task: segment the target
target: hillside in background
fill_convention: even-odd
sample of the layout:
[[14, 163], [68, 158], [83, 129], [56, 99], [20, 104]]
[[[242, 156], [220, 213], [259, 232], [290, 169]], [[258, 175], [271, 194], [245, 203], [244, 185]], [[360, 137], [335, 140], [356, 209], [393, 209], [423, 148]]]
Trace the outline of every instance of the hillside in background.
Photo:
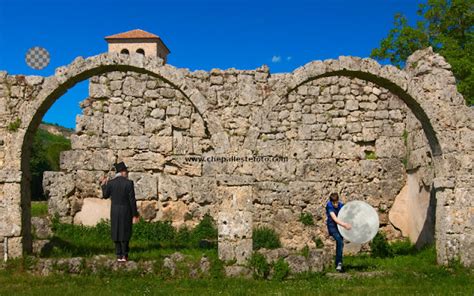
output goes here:
[[69, 139], [70, 137], [74, 132], [74, 130], [72, 129], [61, 126], [55, 123], [52, 123], [42, 122], [39, 127], [39, 129], [46, 131], [51, 134], [64, 137], [65, 138]]
[[30, 162], [30, 166], [32, 177], [31, 188], [32, 196], [32, 200], [45, 200], [42, 185], [43, 173], [46, 171], [59, 171], [59, 160], [60, 152], [71, 149], [70, 136], [74, 131], [56, 124], [42, 123], [40, 126], [36, 133], [33, 144]]

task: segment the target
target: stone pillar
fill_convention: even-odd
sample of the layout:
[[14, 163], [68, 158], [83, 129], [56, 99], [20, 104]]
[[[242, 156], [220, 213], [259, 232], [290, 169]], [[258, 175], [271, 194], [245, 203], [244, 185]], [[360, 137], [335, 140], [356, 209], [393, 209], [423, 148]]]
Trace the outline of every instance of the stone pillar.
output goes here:
[[20, 183], [4, 183], [0, 185], [0, 214], [1, 218], [0, 227], [0, 235], [3, 239], [8, 238], [8, 257], [11, 258], [19, 257], [23, 254], [22, 219], [22, 211], [20, 201]]
[[253, 226], [252, 196], [253, 186], [220, 186], [217, 191], [221, 201], [218, 216], [218, 251], [219, 259], [225, 261], [236, 260], [237, 264], [245, 264], [247, 260], [252, 254], [252, 224]]

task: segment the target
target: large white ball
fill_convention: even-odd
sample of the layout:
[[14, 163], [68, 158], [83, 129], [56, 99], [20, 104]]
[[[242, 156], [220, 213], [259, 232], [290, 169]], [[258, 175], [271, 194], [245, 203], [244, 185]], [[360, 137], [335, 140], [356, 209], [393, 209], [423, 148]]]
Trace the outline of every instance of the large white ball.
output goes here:
[[365, 243], [373, 239], [377, 233], [379, 228], [379, 218], [375, 209], [367, 203], [363, 201], [350, 201], [342, 207], [338, 214], [338, 218], [344, 222], [351, 224], [352, 228], [348, 230], [337, 224], [337, 226], [342, 236], [350, 242], [359, 243]]

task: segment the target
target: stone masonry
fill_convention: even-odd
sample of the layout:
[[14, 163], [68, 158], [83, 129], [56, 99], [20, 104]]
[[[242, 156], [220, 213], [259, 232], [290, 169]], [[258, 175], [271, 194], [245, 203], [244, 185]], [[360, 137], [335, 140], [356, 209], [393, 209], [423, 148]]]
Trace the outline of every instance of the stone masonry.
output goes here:
[[[456, 87], [449, 65], [429, 48], [413, 53], [403, 71], [391, 66], [381, 66], [372, 60], [350, 57], [312, 62], [290, 73], [272, 75], [266, 66], [253, 70], [234, 70], [191, 71], [166, 65], [159, 58], [109, 53], [86, 59], [78, 58], [69, 66], [57, 68], [55, 76], [48, 77], [0, 74], [0, 240], [8, 236], [11, 257], [30, 249], [29, 178], [28, 160], [32, 137], [44, 114], [62, 93], [79, 81], [90, 78], [89, 95], [81, 104], [82, 112], [76, 119], [76, 132], [71, 136], [72, 150], [61, 153], [61, 171], [44, 173], [44, 186], [49, 197], [50, 213], [59, 215], [63, 222], [91, 225], [108, 215], [108, 201], [102, 200], [97, 177], [109, 173], [114, 162], [123, 161], [129, 166], [131, 178], [135, 183], [140, 213], [147, 221], [170, 220], [176, 227], [193, 226], [207, 213], [218, 222], [220, 258], [243, 263], [252, 251], [252, 228], [263, 225], [276, 229], [285, 248], [298, 250], [320, 238], [328, 244], [333, 243], [326, 234], [324, 205], [330, 192], [340, 192], [344, 201], [365, 200], [378, 210], [381, 226], [391, 239], [407, 236], [419, 245], [435, 241], [440, 265], [459, 258], [464, 265], [472, 266], [474, 261], [473, 201], [472, 165], [474, 156], [473, 110], [466, 106]], [[312, 214], [315, 226], [306, 226], [298, 220], [303, 212]]]

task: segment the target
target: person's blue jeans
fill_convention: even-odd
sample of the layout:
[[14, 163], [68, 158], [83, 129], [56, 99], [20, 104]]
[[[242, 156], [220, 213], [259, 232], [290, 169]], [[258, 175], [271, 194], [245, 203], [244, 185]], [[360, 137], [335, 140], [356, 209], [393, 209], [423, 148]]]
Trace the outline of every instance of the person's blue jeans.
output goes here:
[[336, 243], [336, 254], [335, 261], [336, 267], [340, 262], [342, 265], [343, 252], [343, 248], [344, 244], [343, 239], [338, 229], [337, 228], [329, 227], [328, 228], [329, 234], [335, 239]]

